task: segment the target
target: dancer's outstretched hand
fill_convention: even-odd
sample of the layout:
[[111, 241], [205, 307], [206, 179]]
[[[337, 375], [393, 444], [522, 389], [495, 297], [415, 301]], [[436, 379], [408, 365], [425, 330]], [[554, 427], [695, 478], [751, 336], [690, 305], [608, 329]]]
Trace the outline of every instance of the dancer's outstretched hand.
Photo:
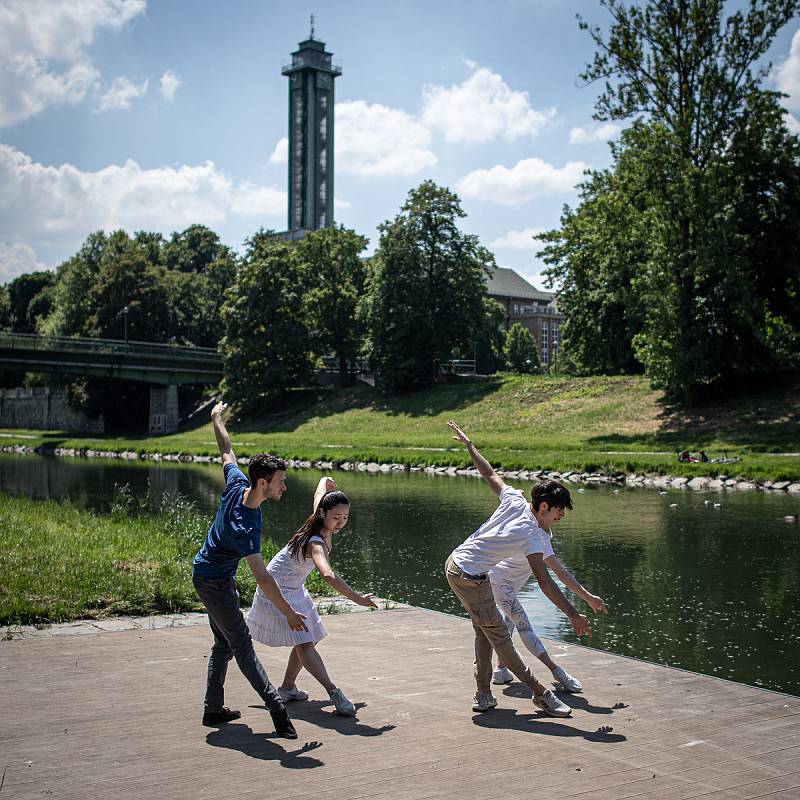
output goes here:
[[455, 421], [451, 420], [447, 424], [453, 433], [454, 433], [453, 438], [454, 439], [465, 445], [469, 445], [471, 441]]
[[607, 613], [608, 611], [607, 607], [603, 599], [598, 596], [593, 595], [589, 595], [587, 601], [593, 611]]
[[216, 416], [220, 416], [227, 408], [227, 403], [220, 401], [215, 404], [211, 411], [210, 415], [213, 420]]
[[584, 615], [578, 614], [574, 617], [570, 618], [570, 621], [577, 635], [582, 636], [587, 635], [591, 638], [591, 632], [588, 618]]
[[374, 602], [372, 594], [367, 594], [362, 596], [360, 600], [356, 601], [358, 605], [377, 609], [378, 607], [376, 603]]
[[306, 617], [304, 614], [293, 611], [286, 616], [287, 622], [291, 630], [300, 632], [308, 630], [305, 621]]

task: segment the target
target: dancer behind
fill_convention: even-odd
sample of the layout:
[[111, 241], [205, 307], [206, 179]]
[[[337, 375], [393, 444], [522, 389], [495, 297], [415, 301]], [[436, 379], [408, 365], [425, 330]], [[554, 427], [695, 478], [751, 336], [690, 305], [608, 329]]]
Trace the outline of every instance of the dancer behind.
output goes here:
[[217, 403], [211, 412], [215, 435], [221, 456], [226, 483], [217, 512], [204, 543], [193, 562], [193, 584], [207, 610], [214, 641], [209, 659], [203, 725], [214, 725], [237, 719], [241, 712], [224, 708], [224, 684], [228, 663], [232, 657], [270, 711], [277, 733], [284, 738], [295, 739], [297, 734], [288, 716], [282, 700], [255, 654], [251, 638], [240, 609], [235, 575], [241, 558], [245, 558], [253, 573], [260, 591], [269, 597], [279, 611], [285, 629], [305, 631], [304, 615], [296, 613], [286, 600], [264, 564], [260, 551], [262, 520], [260, 505], [264, 500], [279, 501], [285, 490], [285, 461], [272, 455], [260, 454], [252, 458], [249, 465], [250, 482], [240, 470], [221, 416], [227, 404]]
[[[569, 692], [582, 692], [582, 684], [562, 667], [555, 664], [533, 629], [530, 621], [517, 596], [519, 591], [531, 577], [532, 571], [527, 559], [520, 555], [503, 560], [490, 569], [488, 574], [495, 601], [503, 613], [510, 636], [516, 627], [526, 648], [549, 668], [556, 682]], [[552, 550], [550, 525], [562, 519], [566, 508], [572, 509], [570, 493], [564, 486], [553, 480], [545, 480], [533, 487], [531, 507], [537, 527], [537, 534], [544, 562], [569, 589], [584, 599], [594, 611], [608, 612], [604, 601], [584, 588], [561, 563]], [[492, 678], [494, 685], [513, 682], [513, 676], [500, 659]]]
[[326, 690], [338, 713], [345, 716], [355, 716], [356, 708], [331, 680], [315, 645], [328, 634], [304, 582], [315, 566], [324, 580], [338, 592], [361, 606], [377, 608], [370, 595], [361, 595], [335, 574], [328, 560], [333, 535], [346, 527], [349, 515], [349, 500], [343, 492], [337, 490], [334, 480], [326, 476], [319, 481], [313, 500], [313, 512], [284, 548], [269, 562], [267, 569], [274, 578], [289, 601], [305, 615], [307, 630], [288, 630], [270, 597], [258, 587], [247, 621], [252, 637], [257, 641], [270, 646], [292, 646], [283, 681], [278, 691], [284, 702], [308, 699], [308, 693], [296, 687], [296, 678], [303, 666]]
[[453, 438], [465, 445], [475, 466], [501, 501], [493, 515], [449, 555], [445, 567], [448, 583], [470, 616], [475, 634], [475, 675], [477, 690], [472, 707], [474, 711], [487, 711], [498, 703], [489, 690], [492, 674], [492, 648], [517, 677], [532, 689], [534, 704], [552, 716], [567, 717], [572, 711], [536, 679], [513, 645], [510, 634], [498, 611], [487, 574], [491, 568], [505, 559], [516, 556], [526, 558], [543, 591], [569, 618], [577, 634], [581, 636], [589, 633], [589, 620], [574, 609], [551, 578], [544, 563], [533, 514], [522, 493], [506, 485], [455, 422], [447, 423], [454, 434]]

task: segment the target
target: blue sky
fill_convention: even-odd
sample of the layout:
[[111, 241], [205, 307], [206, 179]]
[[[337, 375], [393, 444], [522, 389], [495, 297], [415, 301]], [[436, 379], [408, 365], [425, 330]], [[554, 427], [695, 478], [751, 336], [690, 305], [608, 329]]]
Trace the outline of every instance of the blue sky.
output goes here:
[[[597, 86], [581, 86], [577, 75], [592, 55], [591, 39], [577, 28], [576, 13], [604, 27], [608, 19], [596, 0], [409, 0], [399, 3], [335, 0], [321, 3], [230, 0], [226, 3], [179, 0], [0, 0], [0, 284], [31, 268], [51, 268], [74, 252], [92, 230], [120, 228], [172, 231], [196, 222], [205, 223], [235, 248], [258, 227], [286, 228], [286, 166], [280, 142], [286, 136], [287, 80], [279, 70], [309, 29], [309, 14], [315, 13], [317, 34], [344, 69], [336, 84], [336, 220], [369, 237], [371, 251], [377, 243], [376, 225], [395, 216], [409, 190], [428, 177], [459, 192], [467, 215], [462, 225], [493, 251], [499, 265], [512, 267], [541, 286], [531, 233], [556, 226], [564, 203], [575, 203], [574, 187], [584, 169], [605, 167], [609, 161], [607, 139], [617, 131], [591, 121]], [[790, 124], [797, 130], [800, 107], [800, 20], [782, 30], [768, 57], [776, 65], [767, 85], [789, 93]]]

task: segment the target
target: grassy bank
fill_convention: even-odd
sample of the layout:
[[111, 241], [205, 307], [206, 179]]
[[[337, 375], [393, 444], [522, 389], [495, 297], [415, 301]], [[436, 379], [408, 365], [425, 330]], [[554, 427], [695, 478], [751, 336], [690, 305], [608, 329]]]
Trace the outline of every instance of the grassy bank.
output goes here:
[[[410, 465], [469, 465], [464, 449], [453, 447], [444, 423], [453, 416], [466, 428], [493, 463], [506, 468], [656, 472], [685, 476], [723, 474], [753, 479], [791, 480], [800, 478], [800, 379], [789, 380], [754, 394], [687, 411], [669, 408], [644, 377], [559, 378], [509, 375], [487, 378], [466, 378], [406, 397], [388, 398], [364, 385], [341, 391], [297, 392], [280, 412], [229, 423], [237, 454], [244, 455], [266, 450], [291, 458], [311, 460], [399, 462]], [[217, 453], [210, 424], [204, 420], [195, 427], [167, 436], [80, 437], [41, 431], [1, 431], [0, 442], [98, 449], [209, 455]], [[676, 455], [681, 449], [702, 449], [712, 457], [741, 456], [743, 461], [737, 465], [677, 464]]]
[[[181, 498], [165, 497], [155, 511], [135, 504], [124, 490], [118, 491], [108, 514], [98, 514], [62, 502], [33, 500], [0, 494], [0, 625], [45, 623], [123, 614], [137, 615], [202, 610], [191, 581], [191, 561], [205, 535], [210, 520]], [[243, 605], [250, 603], [256, 586], [248, 566], [242, 562], [237, 576]], [[314, 572], [309, 580], [309, 589], [317, 593], [330, 593], [329, 587]], [[261, 550], [267, 560], [278, 550], [267, 540]]]

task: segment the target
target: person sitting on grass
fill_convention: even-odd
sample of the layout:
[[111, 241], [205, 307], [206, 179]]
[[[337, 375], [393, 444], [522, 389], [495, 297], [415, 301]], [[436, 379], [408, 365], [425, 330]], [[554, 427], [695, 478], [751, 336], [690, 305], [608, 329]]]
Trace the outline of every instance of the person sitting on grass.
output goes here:
[[319, 482], [313, 498], [313, 512], [284, 548], [275, 555], [267, 567], [291, 604], [305, 614], [307, 631], [288, 630], [277, 607], [267, 594], [257, 589], [247, 620], [251, 635], [257, 641], [273, 647], [287, 646], [292, 648], [283, 681], [278, 691], [284, 702], [308, 699], [308, 693], [296, 687], [296, 678], [303, 667], [325, 688], [338, 714], [345, 716], [355, 716], [355, 706], [331, 680], [315, 645], [328, 634], [313, 600], [303, 583], [315, 566], [323, 580], [338, 592], [359, 605], [377, 609], [371, 595], [361, 595], [335, 574], [329, 563], [332, 537], [346, 526], [350, 509], [349, 500], [330, 477], [322, 477]]
[[203, 725], [212, 726], [239, 718], [241, 712], [224, 707], [224, 683], [229, 661], [234, 657], [239, 668], [262, 699], [270, 712], [278, 735], [288, 739], [296, 739], [297, 735], [281, 697], [270, 681], [254, 650], [250, 634], [239, 606], [239, 595], [235, 576], [240, 560], [244, 558], [252, 571], [259, 588], [278, 609], [287, 630], [306, 631], [304, 615], [296, 612], [286, 600], [274, 579], [267, 570], [260, 552], [262, 517], [260, 507], [264, 500], [278, 502], [286, 489], [285, 479], [286, 461], [270, 454], [255, 455], [249, 462], [249, 481], [239, 468], [222, 417], [226, 404], [219, 402], [211, 410], [214, 431], [222, 460], [225, 482], [219, 507], [202, 546], [193, 561], [193, 585], [207, 610], [214, 641], [208, 663]]
[[515, 648], [508, 630], [496, 606], [488, 573], [498, 563], [512, 557], [525, 557], [544, 594], [565, 613], [579, 636], [590, 634], [588, 619], [576, 611], [553, 581], [544, 563], [534, 514], [523, 493], [506, 485], [460, 427], [452, 420], [447, 424], [454, 433], [453, 438], [465, 445], [475, 466], [500, 500], [500, 504], [492, 516], [450, 554], [445, 565], [446, 578], [451, 588], [470, 616], [475, 634], [475, 677], [477, 689], [472, 706], [473, 711], [484, 712], [496, 706], [497, 702], [490, 690], [493, 650], [516, 677], [531, 688], [535, 705], [551, 716], [568, 717], [572, 710], [536, 679]]
[[[556, 683], [567, 692], [574, 693], [582, 691], [582, 683], [551, 659], [544, 645], [534, 631], [529, 618], [517, 597], [518, 593], [531, 577], [532, 571], [527, 559], [522, 556], [514, 556], [500, 562], [490, 569], [488, 574], [495, 601], [503, 613], [506, 625], [511, 636], [516, 628], [525, 647], [550, 670]], [[584, 588], [564, 566], [554, 553], [551, 542], [550, 525], [561, 520], [567, 508], [572, 509], [570, 493], [562, 484], [552, 480], [545, 480], [533, 487], [531, 508], [537, 528], [536, 533], [545, 565], [552, 570], [565, 586], [586, 601], [594, 612], [608, 612], [604, 601]], [[493, 684], [506, 684], [513, 682], [513, 675], [500, 659], [492, 679]]]

